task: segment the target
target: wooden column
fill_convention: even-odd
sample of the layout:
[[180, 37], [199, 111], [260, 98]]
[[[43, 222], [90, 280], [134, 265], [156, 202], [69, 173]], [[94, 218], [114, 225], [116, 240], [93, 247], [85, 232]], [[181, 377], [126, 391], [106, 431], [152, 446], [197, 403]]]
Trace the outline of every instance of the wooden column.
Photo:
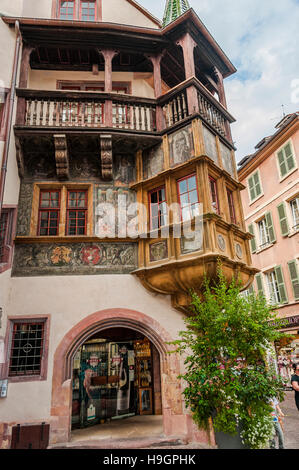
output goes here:
[[[154, 85], [155, 99], [162, 95], [162, 89], [161, 66], [161, 61], [165, 53], [163, 52], [157, 55], [148, 55], [146, 56], [151, 62], [153, 66]], [[160, 131], [165, 128], [165, 119], [163, 113], [162, 107], [157, 105], [156, 112], [156, 122], [157, 130]]]
[[[218, 67], [214, 67], [214, 71], [216, 75], [217, 79], [218, 88], [219, 100], [222, 105], [226, 110], [227, 108], [227, 104], [224, 86], [223, 77], [222, 73], [216, 68]], [[227, 137], [230, 142], [232, 142], [232, 136], [230, 126], [230, 125], [226, 120], [225, 125]]]
[[[184, 61], [185, 75], [185, 79], [187, 80], [193, 77], [196, 77], [194, 57], [194, 49], [197, 45], [188, 31], [184, 36], [177, 41], [177, 45], [181, 46], [183, 51]], [[198, 101], [197, 90], [194, 85], [191, 86], [186, 89], [187, 95], [188, 109], [189, 115], [199, 112], [199, 106]]]
[[[28, 84], [28, 80], [30, 64], [30, 55], [34, 48], [24, 43], [23, 45], [20, 70], [19, 81], [19, 88], [27, 88]], [[21, 125], [25, 124], [25, 120], [26, 102], [25, 98], [19, 98], [18, 99], [16, 119], [16, 124]]]
[[[107, 49], [98, 49], [98, 53], [102, 54], [104, 58], [105, 62], [105, 93], [111, 93], [113, 88], [112, 75], [112, 61], [114, 57], [118, 54], [118, 51]], [[105, 105], [105, 121], [106, 127], [112, 127], [112, 100], [106, 100]]]

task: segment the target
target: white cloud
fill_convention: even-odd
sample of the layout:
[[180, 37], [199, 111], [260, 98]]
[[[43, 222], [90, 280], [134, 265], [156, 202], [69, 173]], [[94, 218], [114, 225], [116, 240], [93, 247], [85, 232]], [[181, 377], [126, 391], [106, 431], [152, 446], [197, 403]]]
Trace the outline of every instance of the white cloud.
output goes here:
[[[238, 148], [237, 155], [238, 161], [247, 154], [252, 153], [257, 142], [265, 136], [275, 133], [274, 125], [282, 118], [283, 108], [286, 113], [298, 111], [298, 105], [293, 98], [294, 92], [292, 85], [299, 77], [299, 56], [298, 52], [299, 34], [299, 0], [189, 0], [190, 5], [194, 8], [200, 18], [238, 70], [236, 74], [225, 81], [229, 110], [238, 121], [232, 127], [233, 137]], [[139, 0], [142, 4], [158, 17], [162, 19], [165, 3], [158, 0]]]

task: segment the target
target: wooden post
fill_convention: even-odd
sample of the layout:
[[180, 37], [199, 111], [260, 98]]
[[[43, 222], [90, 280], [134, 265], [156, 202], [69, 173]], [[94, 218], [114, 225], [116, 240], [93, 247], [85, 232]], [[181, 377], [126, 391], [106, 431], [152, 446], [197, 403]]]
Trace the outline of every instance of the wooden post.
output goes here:
[[[219, 100], [222, 105], [226, 110], [227, 108], [227, 104], [224, 86], [223, 80], [223, 76], [219, 70], [215, 67], [214, 66], [214, 71], [217, 77], [218, 87]], [[230, 125], [226, 120], [225, 122], [226, 136], [229, 141], [232, 142], [232, 136], [231, 132]]]
[[[187, 80], [193, 77], [196, 77], [194, 55], [194, 49], [197, 45], [193, 39], [189, 32], [188, 32], [178, 40], [176, 44], [182, 47], [184, 59], [185, 79]], [[197, 91], [196, 86], [192, 85], [186, 89], [187, 96], [188, 110], [189, 115], [199, 112], [199, 108]]]
[[[28, 84], [28, 80], [30, 64], [30, 55], [34, 48], [24, 43], [23, 45], [20, 70], [19, 83], [19, 88], [27, 88]], [[25, 123], [26, 99], [19, 97], [17, 106], [16, 123], [18, 125], [24, 125]]]
[[[98, 53], [102, 54], [104, 58], [105, 62], [105, 93], [111, 93], [113, 88], [112, 75], [112, 60], [119, 52], [114, 50], [106, 49], [98, 49]], [[112, 127], [113, 123], [112, 120], [112, 100], [105, 100], [105, 117], [104, 119], [106, 127]]]
[[[162, 95], [162, 89], [161, 66], [161, 61], [164, 55], [165, 51], [157, 55], [148, 55], [146, 56], [151, 62], [153, 66], [154, 83], [155, 99]], [[158, 131], [165, 129], [165, 119], [163, 113], [162, 106], [157, 106], [156, 111], [156, 126]]]

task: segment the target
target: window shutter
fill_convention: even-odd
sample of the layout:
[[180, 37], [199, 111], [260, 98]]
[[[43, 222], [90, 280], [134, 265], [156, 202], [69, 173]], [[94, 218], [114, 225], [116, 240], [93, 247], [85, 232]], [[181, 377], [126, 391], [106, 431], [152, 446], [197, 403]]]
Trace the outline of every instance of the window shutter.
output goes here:
[[259, 178], [259, 174], [257, 171], [253, 176], [254, 183], [255, 187], [255, 197], [258, 197], [261, 193], [261, 186]]
[[280, 169], [281, 177], [284, 177], [287, 173], [288, 170], [287, 169], [283, 150], [280, 150], [278, 153], [278, 157], [279, 165]]
[[298, 272], [297, 261], [295, 260], [288, 262], [288, 266], [291, 280], [293, 289], [294, 295], [295, 300], [299, 300], [299, 274]]
[[289, 227], [286, 213], [285, 204], [283, 201], [282, 203], [277, 206], [277, 207], [279, 218], [280, 223], [281, 231], [282, 236], [287, 236], [289, 233]]
[[[257, 248], [256, 243], [255, 236], [254, 238], [250, 240], [251, 250], [252, 253], [255, 253]], [[254, 229], [253, 224], [250, 224], [248, 227], [248, 229], [249, 233], [253, 235], [254, 237]]]
[[264, 295], [264, 291], [262, 279], [262, 274], [257, 274], [256, 276], [256, 280], [258, 292], [259, 295]]
[[274, 243], [276, 241], [276, 237], [274, 228], [272, 216], [271, 212], [267, 212], [265, 215], [266, 222], [269, 235], [269, 239], [270, 243]]
[[285, 155], [286, 161], [287, 171], [289, 172], [293, 169], [295, 168], [295, 164], [293, 155], [290, 142], [284, 148]]
[[285, 286], [283, 274], [281, 266], [277, 266], [276, 268], [275, 266], [275, 272], [277, 280], [279, 292], [280, 293], [281, 303], [288, 303], [288, 298], [286, 288]]
[[256, 197], [254, 182], [253, 177], [252, 175], [248, 180], [249, 190], [250, 196], [250, 200], [253, 201]]

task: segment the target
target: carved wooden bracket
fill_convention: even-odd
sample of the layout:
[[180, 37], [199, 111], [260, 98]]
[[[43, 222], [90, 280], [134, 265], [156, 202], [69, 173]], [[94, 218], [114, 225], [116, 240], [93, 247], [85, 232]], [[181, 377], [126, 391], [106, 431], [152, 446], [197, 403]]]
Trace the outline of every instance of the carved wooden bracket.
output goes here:
[[16, 155], [18, 170], [19, 177], [22, 178], [24, 177], [24, 158], [22, 146], [22, 143], [19, 137], [15, 136]]
[[101, 154], [101, 168], [102, 178], [105, 180], [112, 180], [113, 178], [113, 173], [112, 150], [112, 136], [107, 134], [103, 134], [100, 136]]
[[56, 165], [56, 169], [57, 175], [59, 179], [68, 179], [69, 177], [69, 164], [67, 144], [66, 135], [62, 134], [56, 134], [58, 135], [54, 135], [55, 155]]

